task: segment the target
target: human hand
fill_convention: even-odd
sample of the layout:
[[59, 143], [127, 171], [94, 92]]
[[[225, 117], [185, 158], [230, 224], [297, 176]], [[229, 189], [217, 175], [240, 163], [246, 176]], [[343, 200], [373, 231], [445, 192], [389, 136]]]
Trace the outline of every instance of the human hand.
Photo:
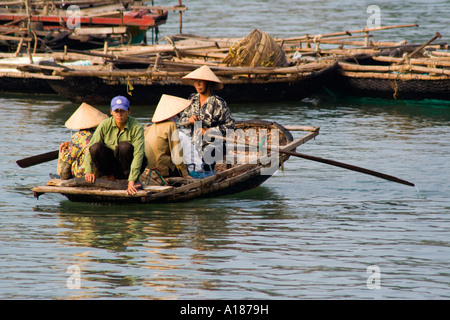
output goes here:
[[135, 185], [135, 182], [133, 181], [128, 181], [128, 187], [126, 191], [128, 195], [133, 195], [137, 193], [137, 189]]
[[68, 148], [69, 147], [69, 143], [71, 142], [68, 141], [66, 142], [62, 142], [59, 147], [59, 152], [62, 152], [63, 150]]
[[209, 129], [205, 128], [197, 128], [196, 132], [194, 133], [198, 134], [201, 134], [203, 137], [205, 134], [205, 132]]
[[194, 124], [194, 122], [199, 120], [198, 116], [196, 115], [191, 116], [188, 120], [188, 121], [190, 124]]
[[94, 183], [95, 181], [95, 175], [92, 173], [86, 173], [85, 176], [85, 180], [90, 183]]

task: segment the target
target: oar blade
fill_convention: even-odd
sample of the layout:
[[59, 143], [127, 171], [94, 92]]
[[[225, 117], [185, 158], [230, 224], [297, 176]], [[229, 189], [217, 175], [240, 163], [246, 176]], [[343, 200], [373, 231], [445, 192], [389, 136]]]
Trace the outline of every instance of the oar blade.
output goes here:
[[57, 159], [58, 158], [59, 150], [54, 150], [56, 151], [52, 151], [38, 155], [33, 156], [18, 160], [16, 162], [21, 168], [25, 168], [36, 165], [42, 163]]
[[394, 182], [414, 187], [415, 185], [409, 181], [403, 180], [393, 176], [378, 172], [360, 167], [340, 162], [333, 160], [312, 156], [296, 152], [286, 151], [280, 151], [280, 152], [295, 156], [306, 159], [331, 165], [358, 172], [370, 175], [377, 177]]

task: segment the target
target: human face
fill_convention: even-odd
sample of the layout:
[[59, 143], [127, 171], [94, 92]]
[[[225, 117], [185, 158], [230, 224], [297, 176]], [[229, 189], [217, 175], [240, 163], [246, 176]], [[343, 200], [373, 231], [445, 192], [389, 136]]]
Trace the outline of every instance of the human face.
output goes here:
[[122, 129], [125, 125], [127, 121], [128, 117], [131, 112], [131, 110], [130, 109], [126, 110], [121, 109], [117, 109], [113, 111], [111, 109], [111, 114], [113, 117], [115, 121], [117, 126]]
[[209, 93], [209, 85], [208, 81], [202, 80], [196, 80], [195, 79], [194, 86], [196, 90], [199, 94], [205, 94]]

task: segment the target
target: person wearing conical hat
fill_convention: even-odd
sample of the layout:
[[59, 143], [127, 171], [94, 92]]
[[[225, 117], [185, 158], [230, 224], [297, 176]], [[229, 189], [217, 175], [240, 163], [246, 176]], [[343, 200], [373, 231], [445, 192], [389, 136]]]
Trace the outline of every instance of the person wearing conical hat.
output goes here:
[[[226, 102], [220, 97], [214, 93], [214, 90], [219, 90], [223, 88], [223, 84], [208, 66], [202, 66], [182, 78], [181, 81], [186, 84], [194, 86], [197, 92], [190, 95], [188, 99], [193, 101], [188, 108], [184, 110], [180, 117], [180, 122], [189, 122], [191, 126], [192, 141], [199, 153], [203, 155], [204, 163], [213, 164], [214, 160], [206, 159], [205, 154], [208, 153], [211, 159], [221, 159], [225, 153], [225, 144], [221, 143], [219, 148], [217, 142], [215, 147], [209, 148], [209, 152], [205, 152], [208, 145], [210, 147], [214, 145], [202, 138], [209, 129], [211, 133], [226, 135], [226, 131], [230, 129], [234, 129], [235, 121], [232, 117]], [[196, 120], [201, 123], [196, 133], [193, 128], [197, 126]]]
[[[175, 122], [178, 120], [178, 115], [190, 105], [192, 101], [171, 95], [163, 94], [158, 104], [151, 120], [152, 124], [144, 129], [145, 143], [145, 154], [148, 161], [147, 168], [152, 171], [152, 176], [156, 182], [161, 181], [153, 173], [156, 170], [163, 178], [176, 176], [178, 177], [191, 178], [188, 173], [186, 168], [186, 164], [183, 158], [183, 150], [180, 141], [179, 131]], [[152, 184], [159, 184], [152, 181]]]
[[72, 130], [79, 130], [71, 136], [71, 140], [61, 143], [59, 150], [57, 173], [63, 179], [78, 178], [83, 176], [85, 171], [84, 160], [84, 156], [86, 152], [86, 148], [96, 128], [104, 119], [108, 118], [108, 116], [86, 103], [82, 103], [66, 122], [65, 126]]

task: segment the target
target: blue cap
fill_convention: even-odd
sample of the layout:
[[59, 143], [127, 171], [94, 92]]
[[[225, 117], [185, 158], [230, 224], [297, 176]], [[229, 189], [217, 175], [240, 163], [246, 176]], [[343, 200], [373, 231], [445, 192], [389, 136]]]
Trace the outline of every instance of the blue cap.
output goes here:
[[129, 110], [130, 103], [128, 99], [126, 97], [122, 96], [115, 96], [111, 101], [111, 110], [114, 111], [117, 109], [128, 110]]

